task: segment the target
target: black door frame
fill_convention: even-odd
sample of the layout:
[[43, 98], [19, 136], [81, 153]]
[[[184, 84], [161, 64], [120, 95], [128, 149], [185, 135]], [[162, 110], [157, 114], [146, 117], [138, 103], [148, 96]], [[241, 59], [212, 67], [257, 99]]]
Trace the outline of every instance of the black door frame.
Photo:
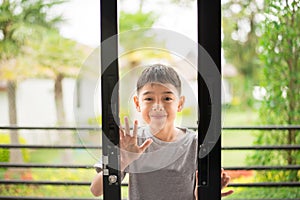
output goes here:
[[[118, 23], [117, 0], [101, 0], [100, 6], [101, 34], [101, 64], [102, 62], [101, 72], [102, 124], [103, 168], [103, 190], [104, 194], [103, 198], [107, 200], [121, 200], [121, 179], [119, 157], [120, 154], [118, 146], [119, 142], [119, 118], [117, 117], [119, 113], [119, 94], [112, 90], [118, 91], [119, 72], [118, 65]], [[221, 73], [221, 2], [217, 0], [198, 0], [198, 43], [205, 49], [212, 59]], [[202, 200], [221, 199], [220, 175], [221, 165], [221, 140], [219, 136], [218, 140], [212, 142], [216, 143], [212, 149], [205, 149], [210, 152], [204, 158], [198, 158], [198, 199]], [[201, 74], [198, 74], [198, 100], [200, 109], [199, 116], [203, 116], [198, 124], [198, 135], [199, 151], [207, 147], [202, 144], [207, 136], [207, 132], [211, 117], [212, 106], [219, 107], [217, 117], [221, 118], [221, 109], [220, 105], [221, 99], [215, 99], [211, 101], [208, 89], [205, 81], [201, 78]], [[117, 58], [105, 68], [102, 63], [106, 63], [106, 56]], [[109, 37], [112, 45], [102, 45]], [[219, 122], [216, 126], [215, 131], [221, 131], [221, 125]], [[198, 60], [198, 71], [201, 71], [201, 60]], [[201, 59], [200, 51], [198, 48], [198, 59]], [[221, 93], [218, 86], [216, 92]], [[222, 77], [218, 75], [217, 79]]]
[[[204, 157], [200, 159], [198, 155], [198, 167], [199, 171], [198, 176], [198, 200], [221, 199], [221, 187], [220, 183], [221, 177], [221, 100], [221, 24], [221, 2], [218, 0], [198, 0], [197, 4], [198, 6], [198, 42], [201, 48], [202, 49], [198, 49], [198, 72], [200, 72], [209, 70], [213, 71], [215, 69], [208, 69], [208, 66], [202, 66], [208, 63], [202, 59], [206, 59], [203, 51], [205, 51], [210, 57], [214, 63], [213, 67], [217, 67], [217, 73], [211, 74], [215, 76], [210, 79], [215, 83], [209, 83], [205, 82], [199, 73], [198, 74], [198, 89], [199, 117], [200, 118], [198, 125], [198, 144], [200, 144], [198, 148], [199, 155], [201, 151], [210, 152]], [[208, 126], [213, 122], [213, 127], [211, 132], [208, 132]], [[211, 96], [216, 96], [218, 98], [210, 99]], [[212, 119], [212, 110], [213, 112], [214, 116]], [[210, 89], [208, 89], [208, 84], [210, 85]], [[206, 140], [208, 137], [210, 140]]]
[[[101, 88], [102, 110], [102, 147], [103, 179], [103, 198], [107, 200], [121, 200], [121, 179], [119, 157], [120, 154], [118, 146], [119, 142], [119, 102], [118, 83], [119, 79], [118, 58], [118, 37], [116, 36], [118, 33], [118, 19], [117, 0], [101, 0], [100, 5], [101, 39], [100, 49], [101, 55]], [[111, 58], [113, 59], [112, 63], [109, 63]], [[110, 42], [103, 42], [108, 40]]]

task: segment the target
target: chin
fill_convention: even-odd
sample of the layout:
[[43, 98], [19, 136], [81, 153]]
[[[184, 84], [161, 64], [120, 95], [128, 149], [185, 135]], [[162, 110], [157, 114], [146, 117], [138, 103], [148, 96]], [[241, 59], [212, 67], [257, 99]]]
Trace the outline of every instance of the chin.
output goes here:
[[151, 121], [149, 125], [152, 131], [154, 131], [154, 133], [156, 133], [163, 129], [164, 129], [164, 128], [166, 124], [165, 122], [155, 122]]

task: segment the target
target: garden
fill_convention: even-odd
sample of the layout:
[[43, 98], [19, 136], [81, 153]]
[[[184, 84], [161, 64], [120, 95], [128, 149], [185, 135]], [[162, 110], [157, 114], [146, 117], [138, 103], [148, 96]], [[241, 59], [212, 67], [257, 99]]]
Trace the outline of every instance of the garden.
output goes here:
[[[101, 146], [101, 133], [96, 131], [60, 130], [26, 130], [18, 131], [4, 127], [27, 126], [64, 127], [80, 125], [74, 122], [72, 109], [74, 105], [79, 111], [80, 124], [91, 126], [99, 126], [101, 115], [95, 116], [94, 110], [87, 110], [82, 106], [86, 103], [89, 81], [83, 82], [78, 74], [83, 73], [83, 65], [93, 65], [96, 61], [92, 52], [99, 53], [96, 48], [67, 37], [62, 34], [62, 26], [66, 25], [63, 14], [54, 14], [66, 7], [68, 2], [58, 0], [50, 1], [34, 0], [30, 1], [2, 0], [0, 6], [0, 144], [4, 147], [0, 148], [0, 193], [3, 198], [10, 196], [21, 197], [94, 198], [90, 192], [89, 185], [96, 173], [93, 166], [101, 157], [101, 148], [69, 148], [53, 149], [54, 146]], [[288, 126], [299, 126], [300, 118], [300, 39], [300, 2], [296, 0], [285, 1], [279, 0], [223, 0], [222, 5], [222, 60], [224, 86], [227, 97], [222, 104], [222, 148], [222, 165], [231, 177], [231, 184], [248, 183], [291, 183], [297, 185], [300, 181], [300, 156], [299, 147], [300, 141], [299, 128], [280, 130], [230, 130], [225, 127]], [[157, 0], [161, 8], [156, 8], [151, 1], [137, 0], [135, 9], [128, 8], [128, 0], [120, 0], [120, 33], [141, 28], [139, 34], [150, 35], [148, 42], [133, 34], [128, 38], [120, 38], [121, 50], [131, 49], [135, 44], [162, 43], [167, 46], [167, 42], [161, 42], [143, 28], [148, 27], [159, 27], [173, 20], [179, 11], [188, 15], [194, 13], [196, 4], [195, 0]], [[132, 94], [127, 91], [136, 76], [127, 78], [128, 72], [132, 72], [147, 61], [157, 60], [172, 63], [178, 71], [186, 72], [185, 68], [180, 69], [180, 64], [185, 62], [171, 53], [146, 49], [122, 55], [120, 59], [120, 75], [125, 83], [121, 85], [121, 95], [127, 95], [125, 99], [130, 99]], [[236, 192], [223, 199], [300, 199], [299, 186], [257, 187], [230, 187]], [[180, 119], [184, 118], [189, 122], [186, 126], [196, 124], [193, 102], [187, 102], [187, 106], [180, 115]], [[274, 147], [287, 146], [296, 148], [285, 150], [226, 150], [226, 147], [248, 147], [251, 146], [265, 146]], [[287, 166], [293, 168], [289, 170], [246, 170], [250, 166]], [[121, 101], [120, 117], [132, 114], [127, 101]], [[48, 148], [10, 148], [9, 145], [44, 145]], [[42, 182], [46, 181], [59, 182], [63, 184], [23, 184], [28, 181]], [[197, 24], [185, 25], [185, 31], [193, 33]], [[62, 165], [73, 166], [78, 165], [82, 167], [59, 167], [47, 168], [42, 165]], [[176, 13], [166, 19], [166, 6]], [[190, 84], [195, 84], [195, 74], [188, 73]], [[123, 186], [121, 195], [126, 199], [128, 187]], [[29, 165], [25, 168], [8, 166], [15, 165]], [[188, 51], [187, 57], [193, 58], [193, 51]], [[88, 76], [98, 74], [88, 71], [84, 71]], [[180, 32], [180, 28], [176, 27], [174, 22], [174, 32]], [[238, 166], [239, 170], [229, 170]], [[30, 165], [41, 165], [38, 167], [30, 167]], [[157, 11], [148, 10], [155, 7]], [[71, 183], [81, 183], [76, 186]], [[86, 116], [91, 112], [93, 116]]]

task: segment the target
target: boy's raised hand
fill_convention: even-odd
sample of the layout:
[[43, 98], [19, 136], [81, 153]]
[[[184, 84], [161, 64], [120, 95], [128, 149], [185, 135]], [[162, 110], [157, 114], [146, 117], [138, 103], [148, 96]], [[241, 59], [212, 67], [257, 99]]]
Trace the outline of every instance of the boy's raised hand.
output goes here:
[[125, 128], [124, 130], [121, 126], [120, 129], [120, 145], [121, 151], [120, 149], [121, 161], [121, 171], [122, 171], [131, 163], [140, 157], [141, 155], [151, 144], [153, 142], [152, 139], [146, 139], [144, 143], [143, 144], [139, 146], [137, 142], [137, 136], [138, 122], [136, 119], [134, 122], [133, 129], [132, 133], [130, 130], [129, 121], [127, 117], [124, 118], [125, 124]]

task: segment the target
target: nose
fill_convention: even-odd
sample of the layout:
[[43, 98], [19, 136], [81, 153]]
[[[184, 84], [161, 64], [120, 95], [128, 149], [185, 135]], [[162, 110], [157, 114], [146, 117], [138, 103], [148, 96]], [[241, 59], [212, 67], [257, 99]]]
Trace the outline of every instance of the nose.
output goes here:
[[152, 107], [152, 110], [155, 111], [163, 111], [164, 109], [162, 105], [158, 104], [154, 104]]

